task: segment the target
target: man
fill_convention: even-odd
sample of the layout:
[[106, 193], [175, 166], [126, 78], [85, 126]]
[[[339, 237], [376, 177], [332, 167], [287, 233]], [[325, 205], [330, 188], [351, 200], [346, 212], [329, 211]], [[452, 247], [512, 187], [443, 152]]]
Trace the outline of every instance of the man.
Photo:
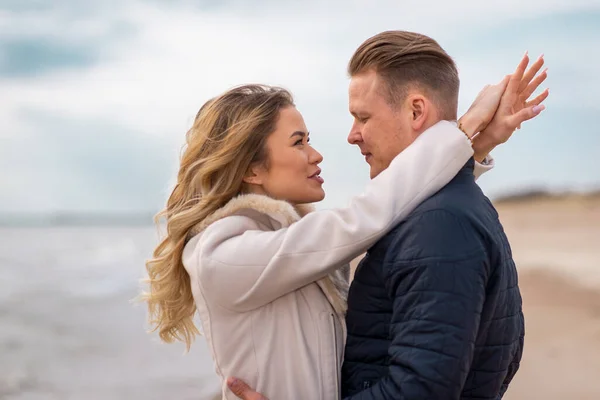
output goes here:
[[[474, 182], [472, 159], [446, 187], [417, 207], [413, 213], [371, 248], [356, 270], [349, 294], [346, 320], [348, 333], [342, 376], [342, 397], [349, 400], [412, 399], [501, 399], [517, 371], [523, 350], [524, 322], [516, 271], [508, 242], [494, 208]], [[359, 147], [369, 165], [372, 178], [388, 167], [393, 158], [407, 147], [425, 130], [441, 120], [456, 120], [459, 81], [455, 63], [434, 40], [421, 34], [391, 30], [370, 38], [357, 49], [349, 64], [351, 80], [349, 93], [350, 111], [355, 119], [347, 141]], [[545, 72], [533, 79], [543, 62], [542, 58], [523, 76], [528, 60], [527, 55], [511, 77], [495, 117], [479, 139], [497, 143], [507, 139], [520, 123], [538, 114], [544, 107], [539, 105], [548, 95], [547, 90], [528, 104], [515, 98], [519, 92], [526, 100], [545, 77]], [[231, 381], [231, 389], [243, 399], [260, 399], [240, 382]], [[494, 146], [479, 142], [476, 157], [480, 162]], [[501, 140], [494, 134], [505, 135]]]
[[[342, 375], [343, 397], [354, 399], [496, 399], [502, 397], [518, 368], [523, 349], [524, 323], [516, 271], [508, 242], [494, 208], [474, 181], [472, 160], [448, 185], [423, 203], [404, 221], [372, 247], [357, 268], [349, 294], [347, 318], [348, 336]], [[376, 35], [361, 45], [350, 61], [350, 110], [356, 119], [347, 141], [359, 146], [371, 168], [371, 178], [378, 174], [423, 131], [438, 121], [456, 119], [459, 84], [455, 63], [435, 41], [423, 35], [394, 31]], [[511, 107], [504, 98], [499, 107]], [[486, 129], [493, 129], [497, 121], [492, 121]]]

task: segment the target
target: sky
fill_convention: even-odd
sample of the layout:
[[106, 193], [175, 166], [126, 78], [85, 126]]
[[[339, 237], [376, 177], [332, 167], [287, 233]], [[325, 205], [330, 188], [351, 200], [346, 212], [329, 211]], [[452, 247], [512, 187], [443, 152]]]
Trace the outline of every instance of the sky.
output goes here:
[[347, 105], [348, 78], [345, 67], [354, 50], [367, 38], [384, 30], [399, 29], [423, 33], [435, 38], [456, 61], [461, 79], [459, 114], [465, 111], [481, 88], [512, 72], [526, 49], [533, 59], [544, 52], [549, 76], [542, 89], [551, 88], [546, 110], [535, 120], [527, 123], [505, 144], [493, 151], [497, 167], [478, 181], [488, 196], [494, 197], [534, 187], [558, 191], [600, 189], [600, 128], [595, 120], [600, 114], [600, 1], [569, 0], [489, 1], [358, 1], [342, 0], [266, 1], [105, 0], [101, 1], [57, 0], [49, 1], [0, 0], [0, 213], [107, 212], [156, 212], [163, 206], [173, 184], [184, 139], [198, 109], [206, 100], [244, 82], [280, 85], [291, 91], [311, 133], [311, 142], [324, 156], [322, 167], [327, 195], [320, 208], [344, 206], [352, 195], [360, 193], [367, 182], [369, 169], [358, 149], [345, 141], [352, 122]]

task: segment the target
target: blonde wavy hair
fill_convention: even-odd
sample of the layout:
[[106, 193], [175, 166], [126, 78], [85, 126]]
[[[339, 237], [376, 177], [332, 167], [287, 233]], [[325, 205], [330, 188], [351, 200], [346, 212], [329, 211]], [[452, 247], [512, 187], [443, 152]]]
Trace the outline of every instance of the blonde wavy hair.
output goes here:
[[196, 308], [191, 289], [190, 278], [182, 263], [182, 252], [189, 238], [190, 229], [227, 203], [234, 197], [245, 191], [243, 179], [250, 166], [260, 162], [268, 167], [267, 137], [275, 130], [281, 108], [294, 106], [293, 97], [287, 90], [277, 87], [262, 85], [245, 85], [230, 90], [204, 104], [200, 109], [191, 128], [186, 135], [186, 142], [181, 158], [176, 184], [166, 204], [166, 208], [156, 216], [155, 220], [158, 225], [162, 219], [166, 220], [166, 234], [153, 253], [153, 258], [146, 262], [148, 291], [141, 294], [141, 299], [147, 302], [151, 332], [158, 331], [161, 340], [168, 343], [178, 340], [184, 342], [188, 351], [198, 331], [193, 321]]

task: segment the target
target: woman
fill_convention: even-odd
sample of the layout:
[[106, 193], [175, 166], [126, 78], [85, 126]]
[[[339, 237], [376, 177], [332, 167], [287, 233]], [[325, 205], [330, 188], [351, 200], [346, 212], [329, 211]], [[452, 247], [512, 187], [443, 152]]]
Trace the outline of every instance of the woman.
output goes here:
[[[231, 90], [207, 103], [201, 108], [187, 137], [187, 147], [182, 157], [177, 183], [163, 213], [167, 221], [167, 235], [154, 252], [154, 258], [147, 263], [151, 291], [146, 294], [152, 322], [164, 341], [182, 340], [189, 346], [198, 331], [192, 320], [197, 309], [215, 364], [216, 373], [223, 379], [222, 398], [236, 398], [226, 387], [225, 377], [235, 375], [273, 399], [311, 399], [336, 397], [345, 336], [344, 316], [347, 285], [347, 263], [367, 249], [425, 199], [448, 183], [473, 154], [470, 141], [455, 125], [443, 121], [424, 132], [417, 140], [393, 160], [390, 166], [369, 182], [363, 195], [354, 198], [347, 208], [312, 212], [306, 204], [323, 200], [324, 194], [319, 166], [322, 156], [309, 145], [308, 131], [288, 92], [282, 89], [264, 86], [248, 85]], [[502, 84], [489, 88], [478, 99], [493, 98], [491, 102], [472, 106], [468, 114], [484, 121], [484, 126], [490, 121], [506, 84], [506, 79]]]

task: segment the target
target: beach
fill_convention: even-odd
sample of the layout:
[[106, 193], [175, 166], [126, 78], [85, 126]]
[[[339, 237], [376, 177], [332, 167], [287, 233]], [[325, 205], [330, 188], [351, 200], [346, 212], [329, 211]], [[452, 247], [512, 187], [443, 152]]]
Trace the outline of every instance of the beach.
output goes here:
[[556, 400], [562, 399], [585, 400], [600, 400], [600, 289], [600, 196], [574, 196], [554, 199], [535, 199], [497, 204], [500, 217], [509, 238], [519, 270], [526, 325], [525, 348], [520, 369], [506, 395], [507, 400], [535, 399]]
[[[146, 334], [145, 307], [130, 301], [137, 295], [144, 269], [144, 260], [149, 257], [157, 238], [156, 229], [150, 226], [126, 227], [6, 227], [0, 229], [0, 399], [12, 400], [177, 399], [212, 399], [219, 389], [205, 341], [199, 337], [190, 352], [184, 355], [184, 345], [159, 343], [156, 334]], [[561, 198], [524, 199], [496, 203], [500, 217], [509, 238], [518, 267], [526, 320], [526, 341], [522, 365], [504, 399], [584, 400], [600, 398], [600, 261], [600, 196], [573, 196]]]

